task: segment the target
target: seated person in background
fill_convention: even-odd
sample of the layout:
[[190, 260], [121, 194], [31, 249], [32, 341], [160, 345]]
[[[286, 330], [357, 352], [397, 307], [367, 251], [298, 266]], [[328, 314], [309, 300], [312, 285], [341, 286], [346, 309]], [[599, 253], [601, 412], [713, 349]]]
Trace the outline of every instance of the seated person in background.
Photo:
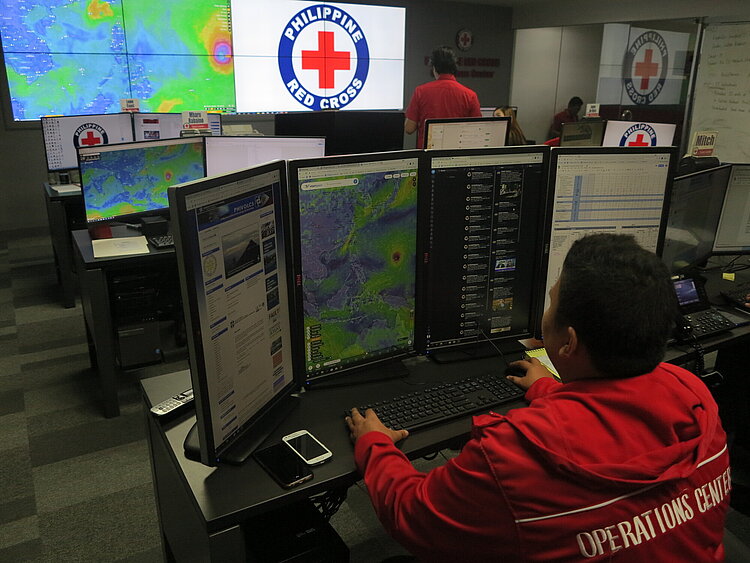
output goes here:
[[513, 364], [526, 370], [523, 377], [507, 376], [527, 390], [528, 407], [473, 417], [472, 437], [457, 457], [426, 474], [418, 472], [394, 444], [409, 433], [385, 428], [371, 409], [363, 415], [354, 410], [347, 421], [355, 448], [355, 457], [378, 517], [390, 534], [423, 561], [556, 561], [560, 560], [673, 561], [723, 561], [722, 539], [730, 485], [726, 439], [713, 398], [700, 379], [684, 369], [661, 362], [677, 309], [668, 271], [659, 259], [626, 235], [595, 234], [574, 242], [565, 260], [559, 279], [550, 291], [551, 302], [542, 320], [544, 345], [563, 382], [557, 382], [537, 359]]
[[511, 106], [502, 106], [495, 109], [492, 116], [499, 117], [510, 117], [510, 123], [507, 140], [507, 145], [512, 145], [513, 146], [526, 144], [526, 138], [516, 118], [516, 112]]
[[569, 100], [567, 108], [554, 115], [553, 120], [548, 133], [548, 139], [551, 139], [555, 137], [560, 137], [561, 133], [562, 123], [579, 121], [578, 114], [583, 104], [582, 98], [575, 96]]
[[453, 49], [444, 46], [434, 49], [430, 60], [432, 74], [435, 80], [417, 87], [405, 112], [405, 133], [412, 134], [418, 130], [417, 148], [424, 148], [424, 122], [428, 119], [447, 118], [482, 117], [478, 97], [474, 91], [458, 83], [455, 77], [457, 70], [457, 59]]

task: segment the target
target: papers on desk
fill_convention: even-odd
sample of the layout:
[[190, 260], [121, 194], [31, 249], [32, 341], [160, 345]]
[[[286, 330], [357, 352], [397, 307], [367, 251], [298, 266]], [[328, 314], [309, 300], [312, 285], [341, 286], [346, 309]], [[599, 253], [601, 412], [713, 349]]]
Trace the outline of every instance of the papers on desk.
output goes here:
[[148, 243], [145, 236], [116, 238], [92, 240], [92, 245], [94, 258], [99, 258], [128, 255], [145, 254], [149, 253]]
[[62, 184], [58, 185], [54, 185], [50, 186], [59, 194], [76, 193], [81, 193], [81, 186], [78, 184]]
[[551, 361], [544, 348], [536, 348], [538, 349], [527, 350], [524, 355], [529, 358], [537, 358], [552, 374], [558, 381], [561, 381], [560, 377], [555, 367]]

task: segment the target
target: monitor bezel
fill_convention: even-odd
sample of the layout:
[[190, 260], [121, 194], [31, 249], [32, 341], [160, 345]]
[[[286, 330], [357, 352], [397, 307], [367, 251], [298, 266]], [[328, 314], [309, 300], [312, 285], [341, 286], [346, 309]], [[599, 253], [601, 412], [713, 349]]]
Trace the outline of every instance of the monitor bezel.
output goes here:
[[[295, 159], [287, 161], [288, 185], [292, 231], [293, 257], [295, 318], [292, 324], [293, 336], [296, 346], [300, 376], [304, 386], [333, 376], [353, 376], [352, 384], [356, 382], [356, 372], [373, 366], [409, 357], [417, 354], [414, 341], [409, 349], [399, 350], [356, 363], [327, 373], [317, 374], [309, 377], [306, 370], [304, 338], [304, 304], [302, 282], [301, 244], [299, 198], [299, 186], [298, 173], [300, 169], [322, 166], [334, 166], [364, 161], [368, 162], [388, 160], [398, 160], [412, 158], [417, 159], [417, 221], [419, 214], [418, 208], [419, 194], [419, 156], [425, 151], [417, 150], [405, 150], [324, 157], [305, 159]], [[417, 289], [419, 287], [418, 270], [416, 266], [417, 258], [415, 253], [415, 313], [416, 311]], [[414, 334], [416, 338], [416, 319], [415, 317]], [[415, 245], [418, 242], [415, 232]]]
[[468, 122], [466, 123], [485, 122], [495, 122], [502, 121], [507, 122], [505, 133], [504, 144], [502, 147], [475, 147], [460, 150], [472, 150], [476, 148], [485, 148], [489, 149], [496, 148], [503, 148], [508, 146], [508, 138], [511, 126], [511, 117], [505, 116], [492, 116], [494, 117], [452, 118], [436, 118], [424, 120], [424, 137], [425, 150], [456, 150], [454, 149], [431, 149], [426, 146], [429, 135], [430, 126], [438, 124]]
[[[443, 351], [464, 349], [490, 342], [496, 345], [501, 342], [512, 341], [532, 337], [541, 330], [538, 324], [540, 320], [536, 313], [540, 306], [538, 302], [540, 292], [534, 289], [530, 292], [527, 331], [502, 334], [451, 344], [427, 348], [426, 321], [423, 313], [427, 307], [426, 297], [429, 283], [424, 260], [429, 250], [428, 232], [429, 226], [429, 189], [423, 187], [419, 192], [418, 215], [418, 254], [421, 258], [417, 265], [418, 276], [415, 339], [419, 353], [429, 355]], [[431, 159], [435, 157], [450, 156], [470, 156], [528, 154], [542, 154], [542, 178], [543, 192], [539, 194], [538, 210], [536, 221], [539, 228], [540, 236], [534, 248], [533, 280], [532, 285], [537, 286], [542, 282], [541, 272], [545, 240], [541, 234], [544, 230], [543, 225], [546, 216], [551, 148], [545, 145], [526, 145], [494, 148], [460, 149], [435, 149], [422, 151], [419, 174], [421, 178], [429, 178], [431, 173]]]
[[[87, 147], [76, 149], [78, 166], [85, 217], [88, 225], [93, 225], [120, 222], [126, 222], [146, 216], [163, 217], [170, 218], [169, 206], [155, 209], [124, 214], [111, 217], [94, 220], [89, 220], [87, 210], [86, 201], [84, 179], [81, 167], [81, 149], [85, 152], [90, 149], [93, 150], [99, 147]], [[189, 144], [191, 143], [203, 145], [203, 156], [202, 160], [204, 177], [206, 172], [206, 156], [205, 137], [181, 137], [143, 141], [136, 141], [124, 143], [115, 143], [101, 146], [109, 147], [106, 152], [113, 152], [109, 148], [125, 150], [137, 149], [141, 146], [148, 145], [162, 144], [166, 145], [175, 144]]]
[[552, 222], [557, 180], [556, 170], [559, 157], [569, 154], [666, 154], [670, 156], [667, 174], [665, 180], [665, 195], [662, 210], [655, 254], [660, 257], [666, 231], [666, 220], [671, 199], [671, 187], [678, 161], [678, 146], [633, 147], [552, 147], [549, 168], [548, 190], [546, 200], [547, 204], [543, 223], [545, 232], [543, 236], [544, 250], [539, 288], [540, 295], [537, 301], [539, 307], [537, 314], [539, 331], [536, 337], [541, 338], [541, 321], [544, 311], [546, 299], [546, 291], [549, 263], [549, 258], [552, 229]]
[[[735, 256], [750, 255], [750, 246], [744, 247], [736, 247], [731, 250], [717, 250], [715, 247], [715, 239], [712, 247], [712, 251], [711, 255], [724, 256]], [[725, 192], [725, 199], [735, 173], [735, 167], [745, 167], [750, 171], [750, 164], [742, 163], [738, 163], [723, 163], [722, 166], [727, 165], [733, 167], [728, 182], [727, 189]], [[716, 233], [718, 234], [718, 231], [721, 224], [721, 216], [723, 215], [724, 207], [724, 203], [722, 206], [722, 210], [717, 227]], [[714, 168], [708, 170], [714, 170]]]
[[[290, 343], [291, 349], [292, 378], [279, 392], [241, 426], [222, 444], [216, 444], [214, 439], [204, 350], [202, 344], [200, 320], [196, 312], [198, 308], [198, 297], [195, 284], [188, 284], [187, 266], [198, 251], [195, 238], [184, 239], [181, 227], [182, 218], [187, 214], [186, 198], [196, 193], [273, 172], [279, 172], [281, 210], [288, 209], [288, 191], [286, 187], [286, 161], [276, 160], [262, 165], [222, 175], [208, 177], [168, 187], [168, 192], [172, 217], [172, 225], [186, 328], [190, 370], [196, 406], [196, 423], [200, 445], [201, 464], [214, 466], [221, 462], [223, 455], [252, 430], [252, 426], [298, 390], [300, 385], [294, 337]], [[290, 333], [294, 333], [294, 305], [291, 269], [292, 265], [291, 233], [289, 214], [282, 212], [279, 217], [284, 233], [284, 258], [287, 265], [287, 275], [284, 281], [287, 287]]]
[[[78, 164], [72, 167], [54, 168], [50, 168], [47, 142], [44, 125], [45, 120], [54, 120], [72, 118], [96, 118], [113, 116], [118, 115], [128, 115], [130, 118], [130, 127], [131, 137], [135, 139], [134, 124], [131, 112], [115, 112], [117, 113], [93, 114], [65, 115], [49, 116], [42, 116], [39, 118], [42, 132], [42, 139], [47, 167], [48, 172], [61, 172], [79, 169]], [[122, 143], [108, 143], [99, 146], [109, 146], [115, 144], [124, 144]], [[78, 147], [74, 147], [77, 154]]]
[[[182, 120], [182, 112], [143, 112], [140, 111], [131, 113], [132, 132], [133, 136], [133, 142], [140, 142], [156, 140], [165, 140], [179, 137], [169, 137], [162, 139], [148, 139], [136, 140], [136, 116], [143, 115], [152, 115], [156, 116], [167, 115], [172, 115], [179, 116], [181, 122]], [[219, 126], [220, 134], [213, 136], [218, 137], [223, 136], [223, 120], [221, 112], [207, 111], [209, 116], [215, 115], [219, 117]]]

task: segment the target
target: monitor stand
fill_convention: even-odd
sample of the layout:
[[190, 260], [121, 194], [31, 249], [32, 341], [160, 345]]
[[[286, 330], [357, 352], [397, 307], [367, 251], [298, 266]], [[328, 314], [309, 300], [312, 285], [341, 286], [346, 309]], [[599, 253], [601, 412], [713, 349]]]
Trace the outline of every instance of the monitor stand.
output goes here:
[[507, 343], [494, 345], [488, 342], [481, 342], [472, 346], [431, 352], [427, 355], [431, 360], [439, 364], [445, 364], [463, 361], [503, 356], [505, 354], [510, 354], [524, 350], [523, 345], [517, 342], [511, 344]]
[[355, 371], [350, 371], [340, 374], [336, 374], [305, 382], [305, 388], [310, 390], [315, 389], [321, 389], [353, 385], [363, 383], [369, 383], [399, 378], [404, 378], [409, 375], [409, 371], [400, 358], [383, 363], [378, 363], [374, 365], [361, 368]]
[[[237, 465], [244, 463], [252, 454], [289, 415], [298, 405], [299, 399], [291, 395], [276, 405], [263, 415], [246, 430], [239, 439], [223, 453], [219, 462]], [[185, 439], [183, 445], [186, 458], [201, 462], [199, 433], [197, 423], [192, 426]]]

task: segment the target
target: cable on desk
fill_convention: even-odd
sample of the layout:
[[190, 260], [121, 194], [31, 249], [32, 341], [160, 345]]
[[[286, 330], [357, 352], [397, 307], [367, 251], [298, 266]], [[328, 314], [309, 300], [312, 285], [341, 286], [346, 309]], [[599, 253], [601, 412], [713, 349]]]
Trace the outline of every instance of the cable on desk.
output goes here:
[[310, 500], [319, 511], [326, 522], [337, 512], [347, 497], [348, 487], [338, 487], [340, 488], [330, 490], [311, 497]]

